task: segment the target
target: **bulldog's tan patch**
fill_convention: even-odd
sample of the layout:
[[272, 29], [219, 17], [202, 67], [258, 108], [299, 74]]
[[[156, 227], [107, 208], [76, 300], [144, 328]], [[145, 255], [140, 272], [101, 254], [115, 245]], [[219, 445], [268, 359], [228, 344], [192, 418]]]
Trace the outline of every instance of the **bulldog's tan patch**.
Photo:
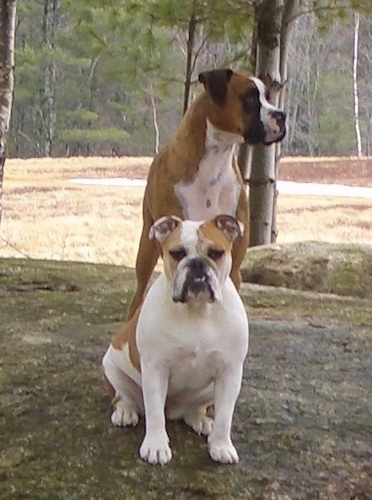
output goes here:
[[181, 226], [179, 226], [164, 240], [162, 247], [162, 253], [164, 268], [164, 272], [168, 279], [175, 274], [177, 267], [178, 263], [176, 259], [169, 257], [171, 251], [177, 252], [177, 250], [182, 251], [183, 247], [181, 240]]
[[209, 242], [209, 243], [213, 242], [213, 247], [220, 248], [226, 251], [230, 251], [232, 247], [232, 243], [226, 235], [220, 230], [216, 226], [214, 221], [209, 221], [200, 225], [198, 230], [198, 234], [199, 240]]

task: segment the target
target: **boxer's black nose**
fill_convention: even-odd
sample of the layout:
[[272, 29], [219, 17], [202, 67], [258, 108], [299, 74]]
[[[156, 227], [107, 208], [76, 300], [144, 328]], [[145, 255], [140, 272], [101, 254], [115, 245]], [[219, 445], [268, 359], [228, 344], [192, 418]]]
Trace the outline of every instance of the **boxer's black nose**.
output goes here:
[[285, 123], [286, 117], [287, 116], [285, 112], [281, 110], [276, 110], [271, 112], [272, 116], [277, 120], [278, 125], [283, 124]]

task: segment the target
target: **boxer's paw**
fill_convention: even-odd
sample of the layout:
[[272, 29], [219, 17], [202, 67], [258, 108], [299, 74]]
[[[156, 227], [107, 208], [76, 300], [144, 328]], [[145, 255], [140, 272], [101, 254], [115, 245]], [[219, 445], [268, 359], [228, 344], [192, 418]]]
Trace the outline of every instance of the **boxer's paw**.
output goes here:
[[136, 426], [139, 420], [138, 415], [134, 408], [123, 401], [120, 400], [115, 403], [114, 410], [111, 416], [111, 421], [114, 425], [119, 427], [132, 426]]
[[233, 464], [239, 462], [239, 458], [236, 450], [230, 440], [215, 440], [217, 441], [209, 440], [209, 453], [211, 457], [214, 461], [219, 462], [226, 464]]
[[146, 435], [144, 439], [140, 448], [140, 457], [151, 464], [158, 464], [163, 465], [167, 463], [171, 460], [172, 456], [171, 448], [169, 447], [167, 434], [163, 436], [158, 436], [151, 438]]
[[184, 420], [198, 435], [202, 434], [207, 436], [210, 435], [213, 429], [213, 419], [207, 416], [204, 411], [200, 412], [197, 411], [184, 416]]

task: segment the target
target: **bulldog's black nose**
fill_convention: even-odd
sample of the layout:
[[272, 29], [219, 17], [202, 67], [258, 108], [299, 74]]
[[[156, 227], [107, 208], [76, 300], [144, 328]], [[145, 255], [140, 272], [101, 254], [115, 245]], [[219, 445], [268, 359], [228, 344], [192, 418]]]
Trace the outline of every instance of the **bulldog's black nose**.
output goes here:
[[271, 112], [272, 116], [277, 120], [278, 125], [283, 124], [284, 124], [287, 115], [284, 111], [280, 110], [276, 110]]
[[192, 258], [189, 263], [189, 267], [190, 271], [193, 271], [196, 275], [203, 274], [205, 271], [205, 263], [202, 259], [198, 258]]

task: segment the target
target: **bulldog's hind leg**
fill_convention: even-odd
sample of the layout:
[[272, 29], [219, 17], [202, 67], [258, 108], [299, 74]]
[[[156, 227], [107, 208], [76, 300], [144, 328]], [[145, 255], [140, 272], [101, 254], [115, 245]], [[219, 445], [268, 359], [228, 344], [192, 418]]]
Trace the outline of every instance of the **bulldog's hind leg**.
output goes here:
[[183, 416], [183, 420], [199, 435], [202, 434], [208, 436], [212, 432], [213, 428], [213, 419], [207, 415], [207, 406], [202, 406], [192, 410], [188, 413]]
[[140, 389], [125, 373], [120, 370], [111, 362], [105, 358], [103, 360], [104, 374], [104, 381], [105, 387], [110, 397], [111, 403], [113, 410], [111, 416], [111, 420], [112, 424], [119, 427], [136, 426], [139, 420], [139, 413], [142, 413], [140, 400], [141, 398], [141, 393]]

